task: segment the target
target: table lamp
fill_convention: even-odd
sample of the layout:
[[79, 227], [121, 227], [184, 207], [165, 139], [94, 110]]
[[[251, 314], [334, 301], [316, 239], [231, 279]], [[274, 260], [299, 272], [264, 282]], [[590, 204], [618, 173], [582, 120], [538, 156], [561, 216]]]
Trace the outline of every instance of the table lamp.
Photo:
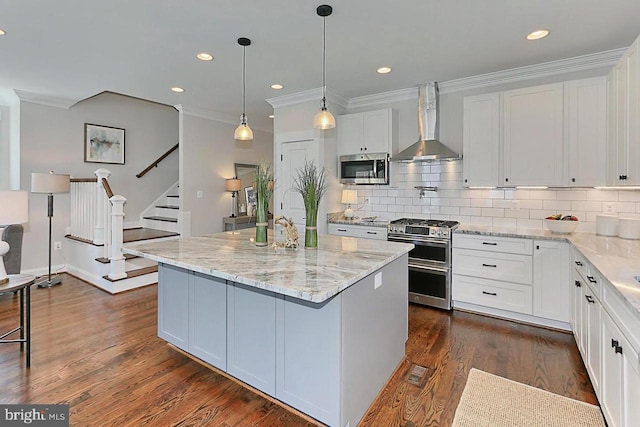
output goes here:
[[343, 189], [342, 192], [342, 197], [341, 204], [347, 204], [347, 208], [344, 212], [344, 217], [347, 219], [352, 219], [354, 215], [353, 211], [351, 208], [351, 204], [357, 203], [357, 190]]
[[63, 174], [54, 174], [52, 170], [50, 173], [32, 173], [31, 180], [31, 192], [48, 194], [48, 207], [49, 229], [48, 268], [48, 278], [36, 284], [39, 287], [50, 287], [61, 283], [61, 277], [51, 278], [51, 260], [52, 228], [53, 206], [53, 194], [60, 193], [69, 193], [70, 189], [70, 176]]
[[237, 204], [235, 198], [237, 193], [241, 188], [241, 180], [237, 178], [226, 179], [225, 187], [226, 191], [233, 193], [232, 194], [232, 213], [229, 217], [235, 217], [237, 212]]
[[[3, 225], [7, 225], [20, 224], [28, 222], [28, 193], [25, 191], [0, 191], [0, 236], [2, 236], [4, 230]], [[8, 252], [10, 248], [8, 243], [0, 240], [0, 285], [10, 282], [5, 267], [3, 258]]]

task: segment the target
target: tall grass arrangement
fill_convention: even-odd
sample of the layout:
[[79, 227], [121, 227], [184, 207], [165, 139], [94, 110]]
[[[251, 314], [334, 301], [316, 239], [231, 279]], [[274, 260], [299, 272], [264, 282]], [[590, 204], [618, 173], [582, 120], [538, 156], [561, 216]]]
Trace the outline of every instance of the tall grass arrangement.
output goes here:
[[256, 171], [256, 199], [257, 203], [256, 208], [256, 231], [255, 244], [258, 246], [266, 246], [268, 243], [268, 210], [269, 202], [272, 196], [274, 187], [272, 166], [267, 163], [259, 162]]
[[318, 241], [317, 232], [317, 217], [319, 204], [326, 191], [326, 182], [325, 178], [326, 172], [325, 168], [319, 168], [312, 162], [306, 160], [304, 166], [297, 170], [297, 175], [294, 179], [295, 188], [301, 195], [304, 202], [306, 214], [305, 241], [305, 248], [317, 248]]

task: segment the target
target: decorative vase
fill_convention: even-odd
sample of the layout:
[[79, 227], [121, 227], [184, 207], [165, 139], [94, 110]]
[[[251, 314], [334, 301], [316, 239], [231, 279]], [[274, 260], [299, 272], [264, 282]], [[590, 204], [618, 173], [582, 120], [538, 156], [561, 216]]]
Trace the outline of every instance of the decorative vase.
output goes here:
[[257, 203], [255, 207], [256, 223], [255, 246], [268, 246], [268, 207], [271, 196], [273, 193], [273, 176], [270, 165], [262, 163], [259, 163], [256, 172], [256, 197]]
[[314, 249], [318, 247], [317, 218], [318, 208], [321, 200], [326, 190], [326, 184], [325, 177], [326, 171], [324, 168], [318, 169], [314, 163], [305, 161], [304, 167], [297, 171], [297, 175], [294, 179], [296, 190], [301, 194], [305, 206], [306, 216], [305, 239], [305, 248]]

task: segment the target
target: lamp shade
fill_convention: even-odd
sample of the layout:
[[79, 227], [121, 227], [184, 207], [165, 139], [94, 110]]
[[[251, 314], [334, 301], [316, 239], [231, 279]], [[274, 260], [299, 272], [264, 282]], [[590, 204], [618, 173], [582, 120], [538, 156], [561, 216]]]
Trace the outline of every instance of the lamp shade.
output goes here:
[[66, 174], [42, 173], [32, 173], [31, 180], [31, 193], [45, 193], [49, 194], [58, 193], [69, 193], [70, 189], [70, 176]]
[[335, 128], [336, 124], [334, 116], [326, 109], [323, 109], [317, 113], [314, 118], [313, 127], [317, 129], [325, 130]]
[[28, 195], [27, 191], [0, 191], [0, 226], [5, 225], [28, 223]]
[[342, 189], [342, 198], [341, 203], [344, 204], [353, 204], [357, 203], [357, 190], [344, 189], [343, 191]]
[[226, 191], [230, 192], [239, 191], [241, 188], [241, 180], [236, 178], [232, 178], [234, 179], [227, 179], [225, 183], [225, 187]]
[[252, 140], [253, 138], [253, 133], [251, 129], [248, 125], [247, 123], [241, 123], [236, 129], [234, 133], [234, 138], [235, 140], [244, 141]]

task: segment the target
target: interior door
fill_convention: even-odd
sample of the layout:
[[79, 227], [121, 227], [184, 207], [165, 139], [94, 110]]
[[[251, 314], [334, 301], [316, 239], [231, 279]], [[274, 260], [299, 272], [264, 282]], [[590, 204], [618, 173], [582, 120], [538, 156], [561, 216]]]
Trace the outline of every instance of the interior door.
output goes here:
[[292, 218], [298, 229], [300, 236], [304, 236], [305, 216], [305, 209], [302, 197], [295, 188], [295, 178], [297, 175], [297, 170], [304, 166], [305, 161], [313, 161], [317, 166], [318, 162], [315, 147], [315, 141], [314, 139], [300, 141], [288, 142], [282, 144], [281, 158], [281, 172], [277, 178], [276, 185], [279, 189], [279, 194], [281, 194], [281, 213], [288, 218]]

